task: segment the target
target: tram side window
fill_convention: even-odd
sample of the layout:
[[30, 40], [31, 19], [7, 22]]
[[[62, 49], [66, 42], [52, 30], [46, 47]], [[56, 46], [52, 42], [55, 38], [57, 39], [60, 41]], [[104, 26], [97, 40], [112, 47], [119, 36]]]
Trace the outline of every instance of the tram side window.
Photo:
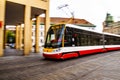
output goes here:
[[114, 44], [116, 45], [120, 44], [120, 39], [116, 37], [115, 39], [114, 37], [114, 42], [115, 40]]
[[81, 34], [81, 46], [87, 46], [88, 41], [87, 43], [88, 38], [87, 40], [87, 35], [82, 33]]
[[93, 35], [89, 32], [85, 32], [81, 33], [81, 46], [89, 46], [94, 45], [95, 40]]
[[99, 45], [101, 44], [100, 39], [101, 41], [101, 35], [99, 34], [94, 33], [90, 32], [87, 32], [86, 34], [87, 38], [86, 36], [87, 41], [86, 39], [86, 45], [90, 46]]
[[118, 37], [117, 40], [117, 44], [120, 44], [120, 37]]
[[80, 46], [87, 46], [89, 44], [88, 39], [88, 35], [84, 34], [85, 33], [80, 33], [79, 36], [79, 42]]
[[99, 35], [95, 33], [90, 32], [82, 30], [76, 30], [78, 29], [74, 30], [73, 35], [73, 40], [74, 38], [73, 44], [76, 46], [87, 46], [100, 45], [101, 44], [100, 41], [101, 38], [99, 33]]
[[72, 46], [72, 32], [70, 28], [68, 27], [67, 26], [65, 30], [64, 41], [64, 46], [67, 47], [68, 46]]
[[118, 44], [120, 44], [120, 36], [118, 39]]
[[81, 33], [82, 33], [80, 29], [73, 29], [72, 36], [73, 42], [72, 40], [72, 45], [75, 46], [82, 46], [82, 44], [80, 43], [82, 43], [81, 39], [82, 37]]
[[81, 42], [80, 38], [81, 38], [80, 34], [77, 34], [76, 40], [76, 44], [77, 46], [81, 46]]
[[98, 45], [98, 40], [95, 36], [94, 40], [94, 44], [92, 45]]
[[[109, 43], [112, 44], [113, 44], [112, 39], [112, 37], [110, 41], [110, 39], [107, 34], [106, 36], [105, 34], [105, 42], [106, 40], [105, 44], [108, 45], [109, 45]], [[112, 43], [110, 43], [110, 42], [111, 42]]]
[[106, 36], [105, 39], [106, 40], [105, 44], [108, 45], [113, 45], [114, 43], [114, 41], [112, 37], [108, 36]]
[[106, 35], [105, 38], [106, 42], [104, 43], [107, 45], [116, 45], [120, 44], [120, 39], [118, 37], [114, 36], [112, 36]]

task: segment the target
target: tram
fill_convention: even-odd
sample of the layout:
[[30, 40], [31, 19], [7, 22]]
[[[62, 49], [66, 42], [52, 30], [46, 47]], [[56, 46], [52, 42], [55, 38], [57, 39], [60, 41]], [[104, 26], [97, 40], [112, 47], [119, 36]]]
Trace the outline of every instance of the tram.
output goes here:
[[92, 31], [94, 30], [85, 29], [82, 27], [69, 24], [58, 24], [60, 25], [55, 25], [50, 27], [48, 31], [44, 47], [43, 51], [43, 55], [45, 58], [58, 59], [66, 59], [76, 57], [78, 57], [82, 55], [92, 54], [101, 52], [105, 52], [115, 50], [120, 50], [120, 35], [118, 35], [107, 33]]

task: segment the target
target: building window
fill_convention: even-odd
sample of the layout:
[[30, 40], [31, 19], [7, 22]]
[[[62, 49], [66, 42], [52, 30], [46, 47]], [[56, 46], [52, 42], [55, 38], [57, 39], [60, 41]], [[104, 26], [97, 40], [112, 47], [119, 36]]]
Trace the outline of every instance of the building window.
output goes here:
[[42, 43], [44, 43], [42, 38], [40, 41]]

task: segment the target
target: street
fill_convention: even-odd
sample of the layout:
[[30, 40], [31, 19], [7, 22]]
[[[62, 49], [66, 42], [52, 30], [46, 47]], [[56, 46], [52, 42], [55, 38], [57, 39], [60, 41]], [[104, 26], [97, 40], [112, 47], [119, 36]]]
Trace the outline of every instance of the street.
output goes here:
[[36, 54], [28, 56], [9, 56], [1, 57], [0, 60], [0, 80], [120, 80], [119, 76], [120, 74], [120, 51], [113, 51], [111, 52], [94, 54], [92, 55], [82, 56], [78, 58], [63, 60], [53, 60], [45, 59], [40, 55], [42, 54]]

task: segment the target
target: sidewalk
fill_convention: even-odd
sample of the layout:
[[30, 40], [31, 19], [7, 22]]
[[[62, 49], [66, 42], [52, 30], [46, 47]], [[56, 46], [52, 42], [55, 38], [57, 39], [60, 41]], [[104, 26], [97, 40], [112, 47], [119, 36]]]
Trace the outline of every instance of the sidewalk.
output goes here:
[[[5, 57], [10, 56], [23, 56], [23, 50], [19, 50], [10, 48], [6, 48], [4, 51], [4, 55]], [[35, 53], [33, 48], [32, 51], [31, 50], [30, 55], [27, 56], [38, 54], [41, 54], [42, 53], [42, 49], [41, 48], [39, 53]]]

